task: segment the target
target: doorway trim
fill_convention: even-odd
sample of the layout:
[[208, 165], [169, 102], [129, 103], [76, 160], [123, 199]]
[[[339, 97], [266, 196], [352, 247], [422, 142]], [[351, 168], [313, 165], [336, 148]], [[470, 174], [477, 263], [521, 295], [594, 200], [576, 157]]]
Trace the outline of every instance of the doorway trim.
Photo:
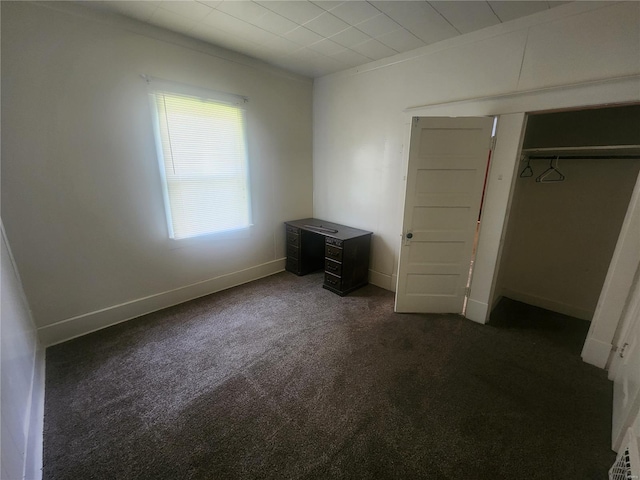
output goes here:
[[[488, 176], [485, 201], [483, 209], [476, 257], [466, 318], [481, 323], [486, 323], [495, 300], [495, 285], [514, 188], [515, 178], [526, 120], [526, 112], [535, 112], [556, 109], [589, 107], [640, 102], [640, 75], [591, 82], [575, 85], [551, 87], [539, 90], [439, 104], [412, 107], [405, 110], [404, 128], [410, 128], [412, 116], [499, 116], [496, 145]], [[620, 317], [595, 316], [591, 325], [592, 331], [612, 330], [604, 324], [613, 324], [613, 330], [608, 341], [611, 345]], [[603, 362], [583, 353], [583, 361], [605, 368]], [[403, 172], [407, 175], [409, 146], [407, 142], [403, 156]], [[613, 272], [611, 281], [618, 280], [617, 273]], [[625, 287], [625, 300], [631, 286]]]

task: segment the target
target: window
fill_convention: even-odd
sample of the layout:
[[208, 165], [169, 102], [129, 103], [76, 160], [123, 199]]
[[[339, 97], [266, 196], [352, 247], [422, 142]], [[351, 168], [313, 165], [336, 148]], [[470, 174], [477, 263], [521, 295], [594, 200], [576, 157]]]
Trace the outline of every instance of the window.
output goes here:
[[184, 89], [174, 86], [164, 87], [163, 83], [148, 79], [151, 89], [150, 93], [155, 119], [156, 142], [165, 198], [165, 207], [170, 238], [180, 239], [246, 228], [251, 226], [249, 180], [246, 141], [246, 98], [211, 92], [184, 93]]

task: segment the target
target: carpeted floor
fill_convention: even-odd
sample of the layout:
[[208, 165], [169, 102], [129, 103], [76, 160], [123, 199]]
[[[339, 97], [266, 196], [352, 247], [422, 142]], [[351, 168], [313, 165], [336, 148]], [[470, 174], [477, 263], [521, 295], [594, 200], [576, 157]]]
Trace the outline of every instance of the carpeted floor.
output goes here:
[[47, 349], [44, 461], [44, 480], [146, 479], [603, 479], [616, 456], [609, 448], [612, 386], [604, 371], [583, 363], [579, 354], [588, 324], [506, 300], [495, 311], [491, 325], [479, 325], [455, 315], [393, 314], [393, 293], [370, 285], [343, 298], [321, 288], [322, 273], [300, 277], [283, 273], [158, 312]]

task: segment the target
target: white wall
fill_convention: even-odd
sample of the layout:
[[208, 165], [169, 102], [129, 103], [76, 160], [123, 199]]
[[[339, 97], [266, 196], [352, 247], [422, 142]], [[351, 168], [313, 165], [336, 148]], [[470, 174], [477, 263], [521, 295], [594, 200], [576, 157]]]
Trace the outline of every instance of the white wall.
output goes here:
[[1, 360], [0, 381], [1, 475], [1, 479], [41, 479], [43, 417], [44, 413], [44, 351], [40, 346], [18, 273], [12, 260], [11, 253], [2, 229], [1, 238], [1, 279], [0, 356]]
[[[634, 100], [640, 97], [636, 75], [640, 74], [640, 4], [633, 2], [624, 3], [587, 2], [568, 4], [545, 12], [446, 41], [411, 52], [317, 79], [314, 86], [314, 216], [374, 231], [371, 281], [385, 288], [395, 288], [402, 213], [408, 120], [409, 115], [491, 115], [540, 109]], [[499, 171], [493, 168], [487, 193], [489, 202], [494, 186], [510, 183], [513, 165], [500, 162]], [[483, 241], [499, 242], [500, 232], [481, 231], [477, 263], [483, 263]], [[504, 211], [508, 198], [508, 188], [502, 188], [499, 196]], [[619, 88], [615, 82], [631, 79], [626, 88]], [[514, 122], [507, 130], [520, 131], [521, 123]], [[477, 268], [473, 278], [492, 278], [492, 272], [478, 276]], [[553, 87], [574, 89], [568, 93]], [[457, 101], [454, 106], [437, 105]], [[483, 285], [486, 295], [491, 286]], [[520, 139], [511, 139], [515, 147]], [[499, 125], [498, 146], [501, 142]]]
[[559, 162], [558, 168], [567, 177], [563, 183], [536, 183], [535, 178], [549, 167], [549, 160], [533, 160], [534, 177], [517, 178], [499, 281], [499, 293], [510, 298], [585, 320], [591, 320], [607, 273], [640, 167], [640, 161], [627, 159], [594, 160], [590, 159], [564, 159]]
[[[2, 2], [2, 115], [4, 127], [2, 150], [2, 216], [43, 343], [50, 344], [135, 316], [284, 269], [284, 221], [312, 215], [311, 80], [273, 68], [245, 57], [130, 20], [99, 14], [80, 6], [50, 2]], [[168, 239], [147, 94], [141, 74], [249, 97], [248, 126], [254, 224], [249, 238], [176, 242]]]

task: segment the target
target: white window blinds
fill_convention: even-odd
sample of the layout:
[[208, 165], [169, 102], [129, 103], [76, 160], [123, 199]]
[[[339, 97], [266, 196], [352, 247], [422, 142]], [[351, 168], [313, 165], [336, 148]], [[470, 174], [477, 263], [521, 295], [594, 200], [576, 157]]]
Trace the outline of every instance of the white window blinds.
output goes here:
[[251, 221], [246, 142], [246, 114], [243, 98], [227, 96], [231, 100], [224, 100], [173, 93], [164, 89], [157, 89], [150, 92], [156, 115], [156, 133], [161, 172], [164, 184], [165, 204], [170, 237], [176, 239], [192, 237], [250, 227]]

